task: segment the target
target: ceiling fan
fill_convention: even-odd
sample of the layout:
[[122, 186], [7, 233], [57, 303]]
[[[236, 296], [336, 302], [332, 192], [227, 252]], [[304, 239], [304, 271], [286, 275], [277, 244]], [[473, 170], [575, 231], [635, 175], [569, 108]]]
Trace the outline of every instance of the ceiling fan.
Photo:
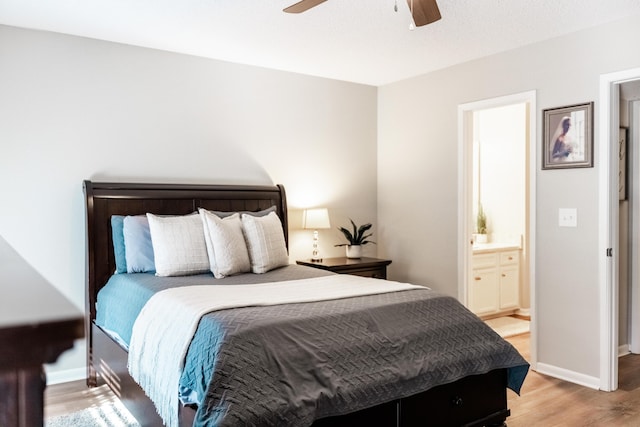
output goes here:
[[[426, 25], [441, 19], [441, 15], [439, 9], [435, 0], [407, 0], [407, 2], [411, 11], [416, 28], [417, 27]], [[282, 10], [285, 12], [292, 13], [301, 13], [326, 1], [327, 0], [302, 0]]]

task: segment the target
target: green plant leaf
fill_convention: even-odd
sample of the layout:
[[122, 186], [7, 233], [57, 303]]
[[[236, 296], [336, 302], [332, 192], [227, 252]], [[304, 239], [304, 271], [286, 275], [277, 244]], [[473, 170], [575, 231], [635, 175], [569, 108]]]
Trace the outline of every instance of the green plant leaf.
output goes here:
[[339, 244], [333, 245], [336, 247], [350, 245], [363, 245], [369, 243], [376, 243], [367, 239], [373, 235], [372, 233], [366, 234], [366, 232], [372, 228], [372, 224], [368, 223], [358, 227], [352, 219], [349, 219], [353, 228], [353, 232], [343, 227], [339, 227], [338, 230], [342, 232], [348, 242], [349, 243], [343, 244]]
[[355, 239], [354, 238], [351, 232], [345, 228], [343, 227], [339, 227], [339, 229], [343, 234], [348, 241], [351, 242]]
[[481, 203], [478, 204], [478, 209], [476, 221], [476, 227], [477, 233], [482, 234], [486, 234], [487, 230], [486, 218], [486, 214], [485, 214]]
[[372, 226], [372, 224], [370, 223], [360, 226], [358, 229], [356, 240], [360, 242], [362, 242], [365, 238], [364, 236], [365, 232], [369, 230]]
[[353, 235], [352, 244], [356, 244], [358, 243], [354, 243], [359, 241], [358, 238], [357, 227], [355, 223], [351, 218], [350, 221], [353, 227]]

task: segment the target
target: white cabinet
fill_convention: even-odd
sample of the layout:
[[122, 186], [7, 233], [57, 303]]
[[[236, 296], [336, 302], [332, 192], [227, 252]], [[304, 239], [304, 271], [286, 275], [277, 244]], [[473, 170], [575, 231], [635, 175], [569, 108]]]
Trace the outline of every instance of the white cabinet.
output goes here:
[[494, 315], [509, 311], [514, 311], [519, 308], [520, 268], [520, 249], [495, 247], [490, 249], [474, 250], [472, 262], [472, 276], [469, 282], [468, 297], [469, 309], [480, 316], [487, 316]]
[[469, 284], [469, 309], [477, 314], [492, 313], [498, 311], [499, 303], [496, 297], [499, 293], [499, 282], [497, 266], [498, 258], [496, 253], [473, 254], [473, 270], [472, 279]]
[[499, 302], [499, 310], [515, 309], [519, 308], [519, 293], [520, 283], [519, 278], [520, 274], [519, 263], [520, 254], [519, 251], [506, 251], [500, 253], [500, 260], [498, 268], [499, 272]]

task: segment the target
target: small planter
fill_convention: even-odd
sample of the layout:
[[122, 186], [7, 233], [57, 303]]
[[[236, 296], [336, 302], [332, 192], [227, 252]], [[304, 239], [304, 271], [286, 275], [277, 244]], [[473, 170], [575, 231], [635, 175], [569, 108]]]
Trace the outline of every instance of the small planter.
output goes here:
[[475, 237], [475, 242], [478, 243], [487, 243], [488, 241], [488, 235], [486, 234], [476, 234]]
[[343, 234], [347, 241], [347, 243], [336, 244], [335, 247], [346, 246], [346, 258], [355, 259], [361, 258], [362, 254], [362, 246], [369, 243], [376, 243], [368, 239], [372, 236], [372, 233], [368, 233], [372, 226], [371, 222], [357, 227], [353, 220], [350, 220], [353, 230], [353, 231], [347, 229], [343, 227], [338, 228]]
[[362, 254], [362, 245], [347, 245], [346, 248], [346, 254], [347, 258], [358, 259], [356, 258], [361, 258]]

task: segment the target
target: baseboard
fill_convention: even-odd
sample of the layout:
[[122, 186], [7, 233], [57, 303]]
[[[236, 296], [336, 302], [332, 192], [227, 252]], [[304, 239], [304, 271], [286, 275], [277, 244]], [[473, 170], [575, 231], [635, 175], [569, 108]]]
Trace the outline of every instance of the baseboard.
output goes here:
[[516, 311], [513, 316], [517, 318], [519, 318], [523, 320], [531, 320], [530, 308], [521, 308], [517, 310]]
[[600, 389], [600, 378], [590, 376], [543, 363], [538, 362], [535, 370], [539, 373], [583, 386], [597, 390]]
[[623, 344], [618, 347], [618, 357], [624, 356], [629, 354], [631, 353], [629, 344]]
[[62, 383], [75, 381], [82, 380], [86, 379], [87, 373], [86, 368], [74, 368], [76, 369], [71, 369], [51, 372], [47, 372], [46, 377], [47, 385], [52, 385]]

